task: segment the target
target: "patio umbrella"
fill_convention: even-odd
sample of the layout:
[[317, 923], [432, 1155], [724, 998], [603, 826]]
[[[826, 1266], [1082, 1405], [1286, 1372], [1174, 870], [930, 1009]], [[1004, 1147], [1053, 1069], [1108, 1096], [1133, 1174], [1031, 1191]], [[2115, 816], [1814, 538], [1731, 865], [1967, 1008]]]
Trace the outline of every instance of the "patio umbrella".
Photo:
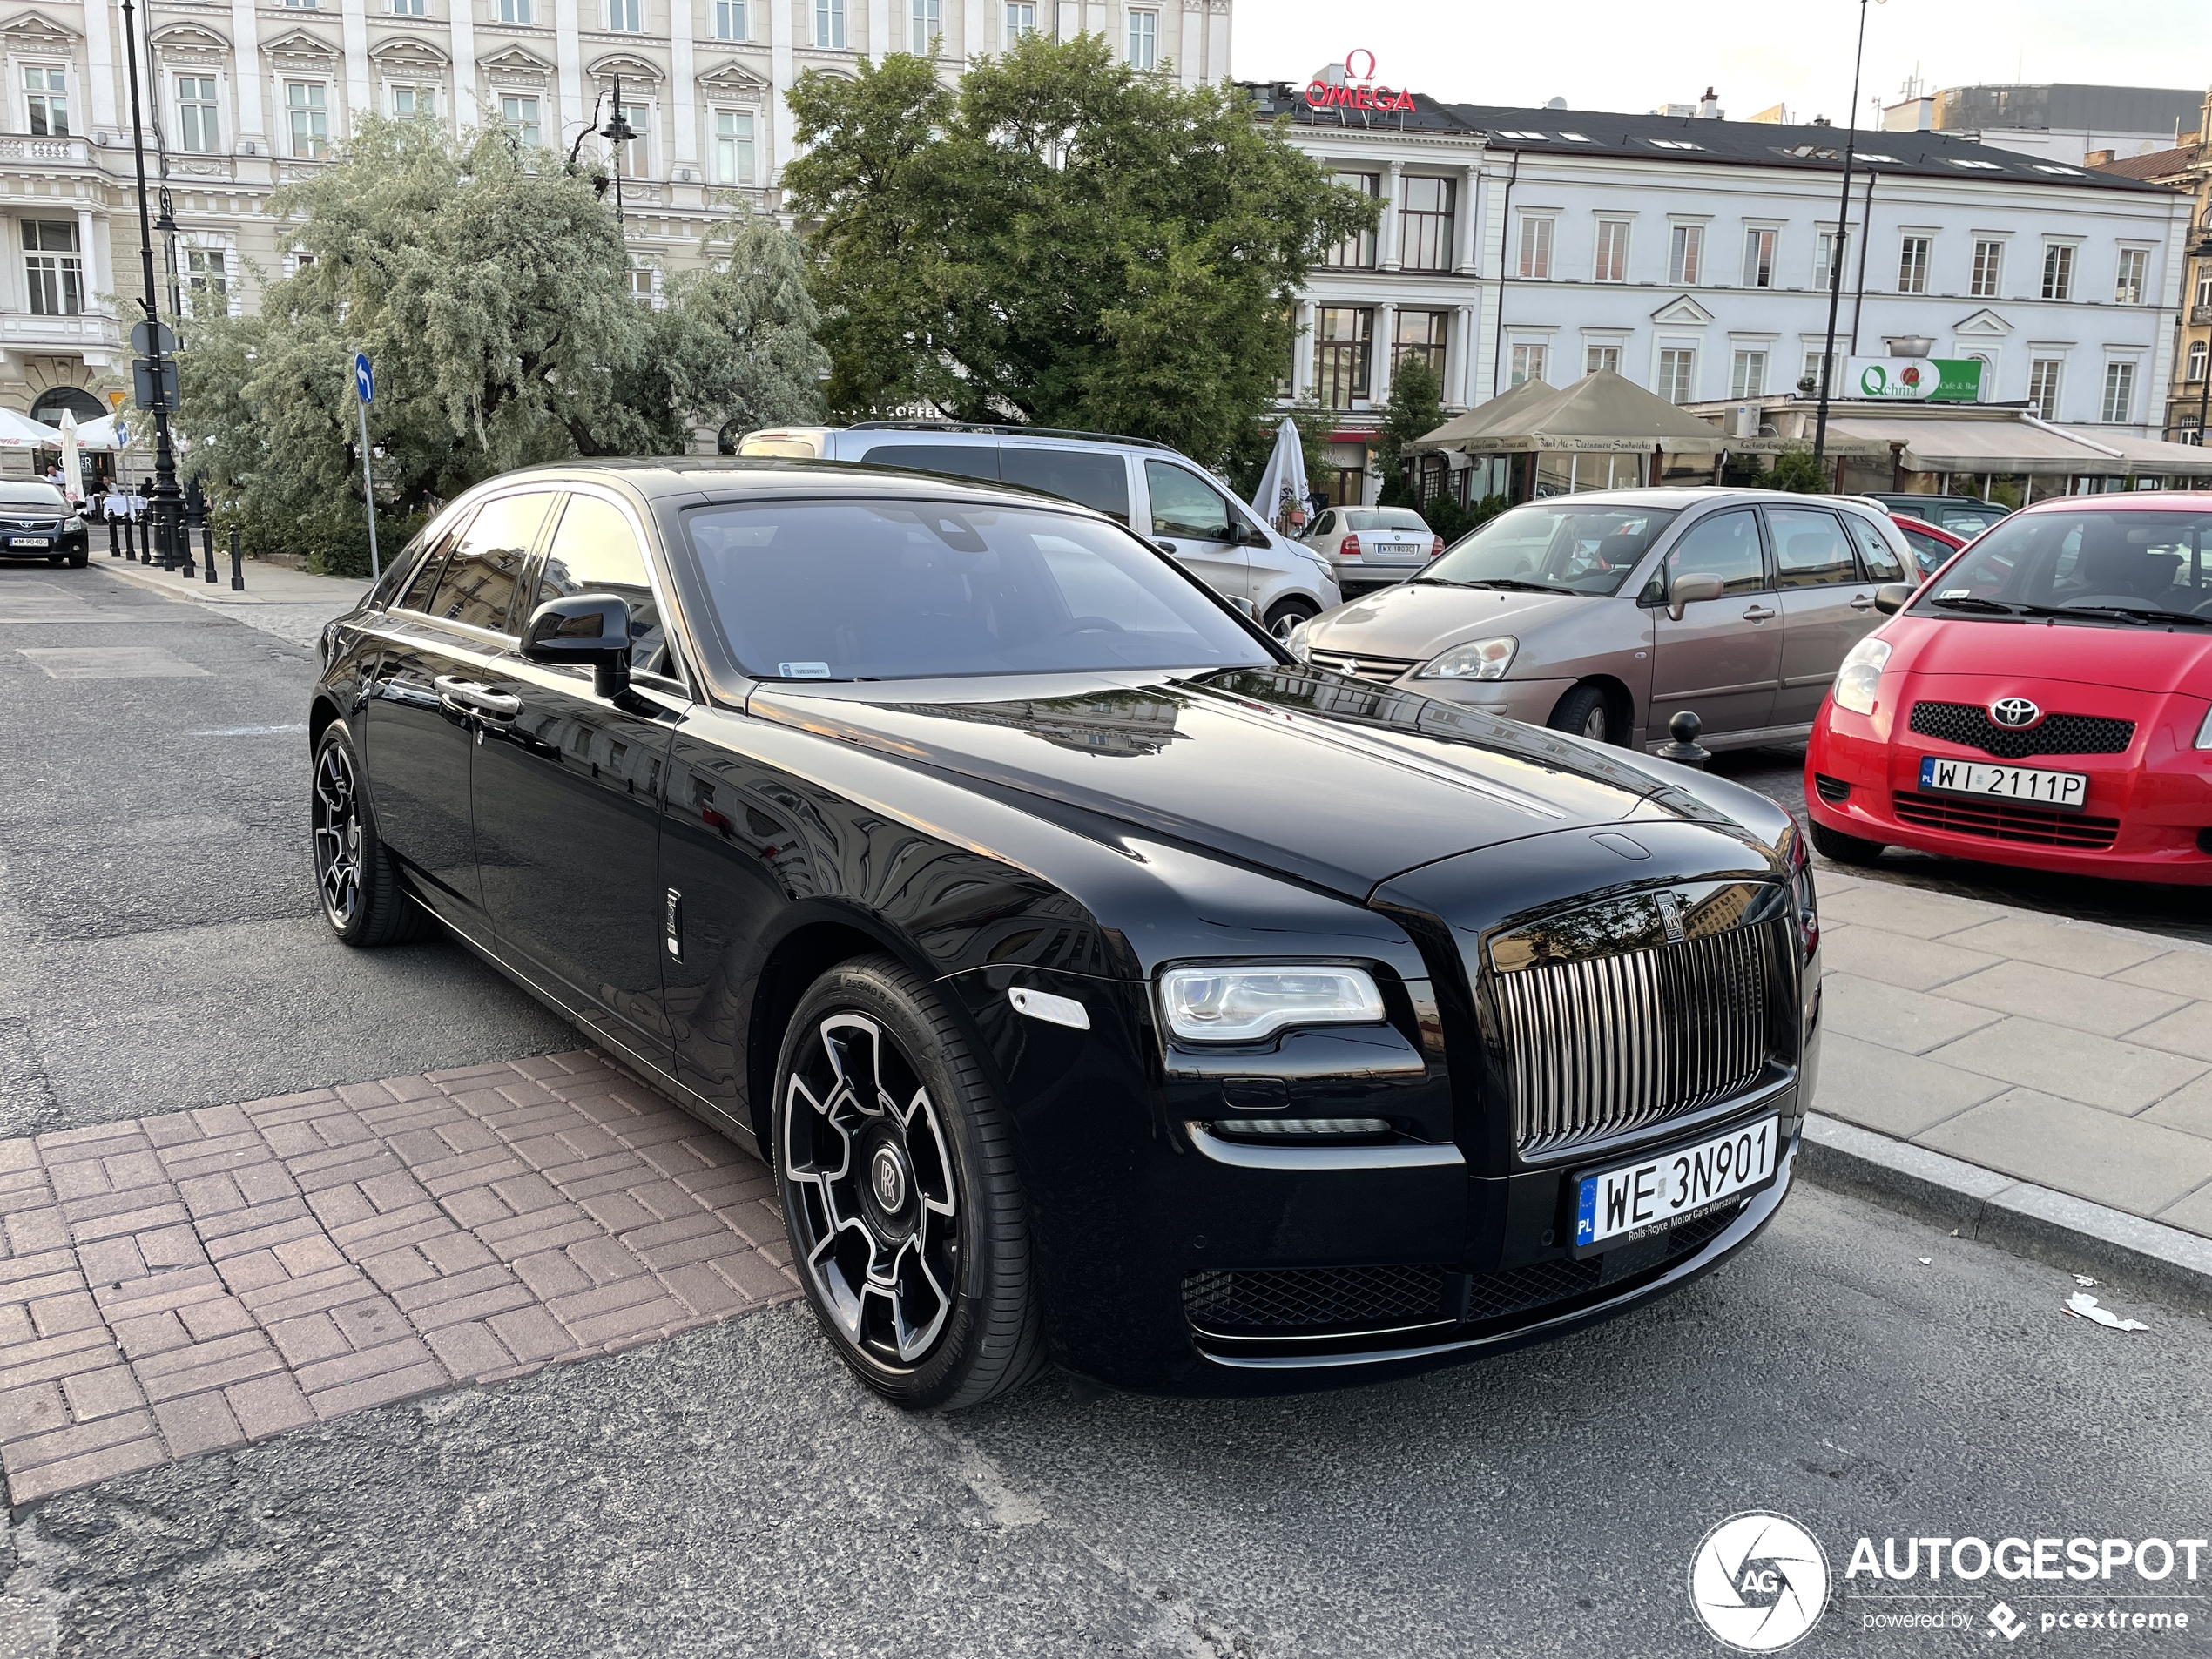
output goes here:
[[80, 500], [82, 496], [82, 482], [78, 424], [72, 411], [64, 410], [59, 425], [60, 467], [64, 494], [72, 502]]
[[1251, 504], [1256, 513], [1286, 534], [1290, 532], [1288, 520], [1293, 506], [1302, 512], [1309, 493], [1301, 439], [1295, 421], [1286, 415], [1280, 423], [1275, 445]]
[[13, 411], [0, 408], [0, 449], [27, 449], [57, 447], [63, 437], [59, 430]]
[[129, 447], [134, 438], [120, 415], [109, 415], [84, 422], [77, 428], [78, 444], [84, 453], [114, 453]]

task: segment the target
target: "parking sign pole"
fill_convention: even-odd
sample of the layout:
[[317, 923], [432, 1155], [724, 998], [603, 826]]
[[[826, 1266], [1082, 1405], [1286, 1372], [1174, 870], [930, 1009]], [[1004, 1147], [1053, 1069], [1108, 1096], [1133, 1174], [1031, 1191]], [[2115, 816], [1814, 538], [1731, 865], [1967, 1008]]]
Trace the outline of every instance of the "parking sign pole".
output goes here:
[[366, 410], [374, 395], [373, 373], [366, 353], [357, 353], [354, 361], [363, 478], [373, 580], [381, 579], [381, 567], [374, 504], [370, 447]]
[[179, 496], [168, 421], [168, 376], [166, 373], [147, 197], [134, 11], [131, 0], [122, 0], [137, 187], [144, 294], [142, 304], [148, 324], [152, 413], [155, 430], [155, 479], [150, 499], [152, 532], [166, 567], [174, 555]]

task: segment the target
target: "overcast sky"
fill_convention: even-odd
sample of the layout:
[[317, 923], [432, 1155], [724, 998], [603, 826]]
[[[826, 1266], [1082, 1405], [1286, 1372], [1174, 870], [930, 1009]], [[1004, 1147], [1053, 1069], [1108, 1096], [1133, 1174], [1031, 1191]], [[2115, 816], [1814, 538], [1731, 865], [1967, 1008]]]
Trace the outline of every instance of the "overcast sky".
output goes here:
[[[1235, 0], [1233, 57], [1238, 79], [1299, 81], [1357, 47], [1375, 54], [1378, 82], [1455, 101], [1534, 106], [1560, 95], [1574, 108], [1638, 112], [1670, 102], [1695, 102], [1710, 84], [1731, 119], [1786, 104], [1792, 121], [1824, 114], [1841, 124], [1849, 99], [1858, 0], [1707, 0], [1656, 5], [1643, 0], [1554, 0], [1554, 3], [1453, 4], [1445, 0]], [[1892, 102], [1916, 68], [1926, 86], [2044, 81], [2203, 89], [2212, 78], [2212, 3], [2200, 0], [1884, 0], [1868, 6], [1863, 94]]]

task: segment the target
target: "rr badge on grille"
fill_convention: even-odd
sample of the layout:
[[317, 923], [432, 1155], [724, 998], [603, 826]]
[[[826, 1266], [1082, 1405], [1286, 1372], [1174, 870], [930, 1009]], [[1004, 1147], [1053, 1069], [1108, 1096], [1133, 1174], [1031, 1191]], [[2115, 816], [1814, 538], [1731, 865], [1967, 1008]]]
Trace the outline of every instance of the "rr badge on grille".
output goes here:
[[1673, 892], [1662, 892], [1656, 896], [1656, 903], [1667, 940], [1670, 943], [1682, 943], [1687, 935], [1683, 917], [1682, 899]]

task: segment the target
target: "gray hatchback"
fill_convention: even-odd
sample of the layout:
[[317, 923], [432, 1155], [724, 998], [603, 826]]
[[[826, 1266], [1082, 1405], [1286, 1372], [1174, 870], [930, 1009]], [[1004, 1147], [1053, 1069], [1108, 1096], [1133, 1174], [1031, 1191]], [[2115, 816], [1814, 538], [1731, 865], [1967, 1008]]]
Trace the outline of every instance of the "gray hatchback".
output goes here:
[[1650, 489], [1595, 492], [1530, 502], [1490, 519], [1406, 582], [1358, 598], [1294, 631], [1290, 646], [1310, 664], [1608, 743], [1657, 746], [1676, 711], [1696, 711], [1708, 744], [1737, 748], [1804, 738], [1846, 652], [1879, 621], [1875, 589], [1909, 580], [1916, 567], [1900, 531], [1878, 509], [1860, 501], [1746, 489]]

